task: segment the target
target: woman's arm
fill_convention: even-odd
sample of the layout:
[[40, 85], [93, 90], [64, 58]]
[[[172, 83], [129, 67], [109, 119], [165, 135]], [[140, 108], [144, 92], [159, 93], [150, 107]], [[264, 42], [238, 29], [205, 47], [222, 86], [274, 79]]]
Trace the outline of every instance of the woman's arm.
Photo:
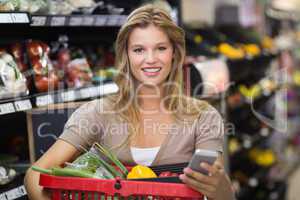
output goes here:
[[[44, 168], [50, 168], [55, 166], [59, 166], [63, 165], [66, 161], [70, 161], [76, 158], [80, 153], [74, 146], [62, 140], [57, 140], [41, 158], [32, 165], [38, 166]], [[28, 168], [24, 181], [25, 187], [27, 191], [29, 199], [34, 200], [50, 200], [50, 194], [40, 186], [39, 185], [39, 179], [40, 173], [32, 170]]]
[[200, 166], [205, 169], [209, 172], [208, 176], [198, 172], [194, 171], [189, 168], [184, 168], [184, 174], [180, 175], [180, 179], [190, 187], [200, 192], [211, 200], [233, 200], [235, 199], [233, 190], [232, 189], [230, 180], [224, 169], [223, 158], [221, 154], [212, 166], [206, 163], [201, 163]]

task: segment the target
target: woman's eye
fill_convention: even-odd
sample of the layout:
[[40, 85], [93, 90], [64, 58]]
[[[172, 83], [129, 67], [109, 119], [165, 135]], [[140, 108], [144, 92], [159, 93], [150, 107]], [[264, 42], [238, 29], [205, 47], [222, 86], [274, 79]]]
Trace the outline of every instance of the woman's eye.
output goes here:
[[159, 47], [158, 49], [161, 51], [163, 51], [167, 49], [166, 47]]
[[143, 49], [142, 48], [139, 48], [132, 50], [136, 53], [142, 53], [143, 51]]

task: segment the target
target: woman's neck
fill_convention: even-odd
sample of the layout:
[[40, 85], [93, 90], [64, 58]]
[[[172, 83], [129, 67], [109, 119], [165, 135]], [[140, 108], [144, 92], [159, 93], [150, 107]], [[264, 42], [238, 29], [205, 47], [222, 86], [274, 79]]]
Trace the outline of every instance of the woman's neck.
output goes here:
[[140, 111], [160, 112], [164, 109], [163, 108], [164, 104], [162, 103], [163, 97], [163, 88], [159, 86], [145, 85], [142, 86], [141, 85], [137, 91], [138, 99], [138, 104]]

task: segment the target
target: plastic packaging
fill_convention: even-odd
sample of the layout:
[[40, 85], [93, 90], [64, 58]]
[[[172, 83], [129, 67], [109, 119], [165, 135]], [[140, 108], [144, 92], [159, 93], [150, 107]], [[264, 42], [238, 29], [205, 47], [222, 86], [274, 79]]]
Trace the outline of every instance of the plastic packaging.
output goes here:
[[50, 50], [49, 46], [47, 44], [40, 41], [32, 41], [32, 40], [27, 42], [27, 51], [29, 55], [30, 62], [34, 71], [34, 82], [38, 92], [46, 92], [48, 91], [57, 89], [59, 81], [58, 77], [50, 59], [49, 58], [48, 53], [49, 55]]
[[16, 63], [11, 55], [7, 53], [3, 52], [1, 53], [0, 54], [0, 98], [9, 98], [18, 96], [22, 95], [26, 95], [28, 94], [28, 90], [26, 84], [26, 80], [25, 78], [20, 71]]

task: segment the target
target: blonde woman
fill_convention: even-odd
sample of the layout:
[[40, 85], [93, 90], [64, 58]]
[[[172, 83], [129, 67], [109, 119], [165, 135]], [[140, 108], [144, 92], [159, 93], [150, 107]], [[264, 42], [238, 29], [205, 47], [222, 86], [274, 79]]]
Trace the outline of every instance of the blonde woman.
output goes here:
[[[63, 133], [56, 142], [34, 165], [46, 168], [63, 165], [67, 161], [71, 161], [78, 156], [83, 148], [88, 149], [94, 142], [98, 142], [110, 148], [124, 164], [129, 165], [141, 164], [146, 165], [156, 165], [180, 163], [189, 161], [196, 149], [208, 149], [222, 152], [224, 132], [222, 118], [214, 108], [202, 101], [184, 96], [182, 89], [182, 67], [185, 54], [185, 44], [184, 31], [175, 24], [166, 12], [151, 5], [145, 5], [133, 11], [129, 16], [126, 22], [120, 29], [116, 43], [116, 65], [120, 72], [115, 81], [119, 87], [119, 93], [86, 103], [74, 112], [66, 124]], [[182, 181], [192, 188], [202, 193], [210, 199], [225, 200], [233, 198], [229, 179], [224, 171], [222, 153], [213, 165], [205, 164], [201, 166], [210, 172], [210, 177], [187, 168], [180, 177]], [[34, 200], [49, 199], [47, 192], [42, 190], [38, 185], [39, 174], [29, 169], [24, 180], [30, 198]]]

